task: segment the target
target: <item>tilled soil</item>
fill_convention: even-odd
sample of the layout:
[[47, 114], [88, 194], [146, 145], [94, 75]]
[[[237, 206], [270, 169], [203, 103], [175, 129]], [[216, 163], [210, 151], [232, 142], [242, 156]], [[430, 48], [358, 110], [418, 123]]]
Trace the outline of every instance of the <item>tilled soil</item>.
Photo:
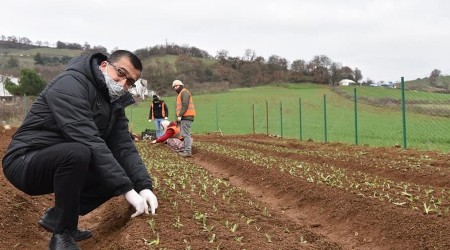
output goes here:
[[[194, 158], [180, 159], [164, 145], [155, 146], [143, 141], [136, 142], [149, 165], [173, 164], [164, 158], [176, 163], [178, 170], [168, 174], [157, 167], [149, 167], [151, 174], [159, 181], [155, 193], [158, 197], [160, 205], [155, 216], [148, 215], [130, 219], [132, 211], [122, 196], [112, 199], [91, 213], [80, 218], [80, 227], [92, 229], [93, 237], [78, 244], [84, 249], [423, 249], [450, 249], [450, 178], [449, 155], [437, 152], [406, 150], [398, 148], [377, 148], [330, 143], [302, 142], [260, 135], [235, 136], [195, 135]], [[51, 235], [36, 223], [45, 210], [53, 204], [53, 195], [31, 197], [14, 188], [1, 173], [0, 182], [2, 190], [0, 194], [0, 249], [46, 249]], [[202, 193], [197, 186], [191, 185], [197, 180], [190, 180], [191, 188], [180, 188], [180, 183], [169, 183], [169, 176], [185, 174], [186, 168], [200, 169], [230, 188], [233, 192], [222, 190], [216, 195]], [[0, 151], [4, 153], [13, 130], [0, 131]], [[211, 177], [199, 175], [197, 179]]]

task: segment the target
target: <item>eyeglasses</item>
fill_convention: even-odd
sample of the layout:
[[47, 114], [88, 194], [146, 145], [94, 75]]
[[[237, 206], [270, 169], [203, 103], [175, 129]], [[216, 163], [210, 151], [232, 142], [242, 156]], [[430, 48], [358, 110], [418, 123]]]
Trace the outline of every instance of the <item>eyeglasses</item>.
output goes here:
[[110, 62], [108, 62], [116, 71], [119, 77], [127, 79], [126, 80], [126, 85], [130, 88], [136, 87], [135, 86], [135, 82], [138, 81], [131, 78], [127, 76], [124, 69], [119, 67]]

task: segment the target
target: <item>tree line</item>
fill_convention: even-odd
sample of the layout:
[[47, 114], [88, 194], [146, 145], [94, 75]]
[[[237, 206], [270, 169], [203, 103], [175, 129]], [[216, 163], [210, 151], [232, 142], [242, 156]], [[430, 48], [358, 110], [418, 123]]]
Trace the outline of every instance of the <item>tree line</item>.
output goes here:
[[[166, 93], [171, 91], [169, 83], [175, 79], [179, 79], [186, 82], [195, 83], [205, 83], [216, 82], [228, 82], [231, 88], [244, 87], [251, 87], [276, 82], [310, 82], [324, 84], [336, 85], [341, 79], [349, 79], [359, 83], [362, 79], [362, 73], [358, 68], [352, 69], [352, 68], [333, 61], [325, 55], [318, 55], [308, 62], [301, 59], [296, 60], [290, 64], [287, 59], [276, 55], [273, 55], [266, 59], [264, 57], [256, 55], [255, 51], [247, 49], [242, 57], [236, 57], [230, 56], [228, 50], [219, 50], [215, 56], [195, 47], [185, 46], [181, 46], [174, 44], [167, 44], [140, 49], [135, 52], [141, 59], [151, 59], [152, 57], [159, 56], [144, 67], [143, 75], [148, 81], [153, 89], [159, 92]], [[163, 55], [176, 55], [175, 63], [171, 63], [168, 59], [164, 59]]]
[[[220, 50], [213, 56], [206, 51], [193, 46], [172, 44], [162, 44], [139, 49], [133, 52], [144, 62], [143, 78], [147, 79], [151, 89], [163, 94], [172, 93], [169, 83], [175, 79], [179, 79], [188, 83], [202, 84], [207, 88], [209, 83], [226, 82], [230, 88], [245, 87], [250, 87], [277, 82], [309, 82], [321, 84], [337, 85], [343, 79], [349, 79], [363, 85], [369, 85], [373, 82], [369, 79], [362, 83], [363, 74], [359, 68], [353, 68], [333, 61], [325, 55], [316, 55], [311, 60], [297, 59], [291, 63], [286, 59], [277, 55], [272, 55], [267, 59], [256, 54], [254, 50], [247, 49], [241, 57], [231, 56], [227, 50]], [[71, 58], [66, 56], [54, 57], [47, 57], [38, 53], [34, 56], [35, 70], [48, 82], [60, 72]], [[37, 41], [33, 42], [25, 37], [21, 37], [0, 35], [0, 47], [20, 49], [29, 49], [49, 46], [48, 42]], [[69, 49], [109, 54], [104, 46], [92, 46], [86, 42], [82, 44], [57, 41], [55, 49]], [[0, 65], [0, 69], [8, 70], [15, 69], [17, 73], [20, 67], [18, 59], [11, 56], [4, 65]], [[435, 69], [430, 75], [430, 85], [436, 85], [440, 75], [440, 70]], [[171, 55], [176, 57], [175, 61], [167, 59], [166, 55]]]
[[[159, 93], [171, 92], [170, 84], [175, 78], [190, 83], [204, 83], [206, 88], [208, 83], [215, 82], [227, 82], [230, 88], [245, 87], [251, 87], [276, 82], [310, 82], [335, 85], [342, 79], [349, 79], [359, 82], [362, 78], [361, 70], [352, 68], [333, 61], [325, 55], [319, 55], [308, 61], [299, 59], [289, 63], [287, 59], [276, 55], [266, 58], [256, 55], [255, 51], [247, 49], [242, 57], [231, 56], [227, 50], [219, 50], [214, 57], [206, 51], [193, 46], [172, 44], [153, 46], [136, 50], [135, 54], [145, 62], [151, 62], [144, 66], [143, 77], [148, 80], [151, 88]], [[26, 49], [44, 46], [48, 46], [48, 42], [37, 41], [33, 43], [30, 39], [23, 37], [8, 36], [0, 35], [0, 44], [13, 48]], [[54, 72], [49, 67], [66, 64], [71, 58], [66, 56], [49, 58], [37, 53], [34, 57], [35, 64], [38, 71]], [[100, 52], [108, 54], [106, 48], [102, 46], [92, 46], [88, 44], [69, 43], [58, 41], [55, 49], [69, 49]], [[5, 67], [13, 68], [18, 66], [18, 62], [12, 57]], [[176, 56], [175, 64], [165, 59], [164, 55], [171, 55]]]
[[[202, 84], [207, 89], [209, 83], [225, 82], [230, 88], [251, 87], [277, 82], [309, 82], [321, 84], [337, 85], [343, 79], [349, 79], [364, 85], [368, 85], [373, 82], [369, 79], [362, 83], [363, 74], [359, 68], [352, 68], [341, 63], [333, 61], [325, 55], [316, 55], [311, 60], [297, 59], [291, 63], [285, 58], [275, 55], [265, 58], [256, 54], [254, 50], [247, 49], [241, 57], [231, 56], [227, 50], [220, 50], [213, 56], [206, 51], [193, 46], [172, 44], [162, 44], [139, 49], [133, 52], [144, 62], [144, 70], [141, 76], [148, 80], [149, 88], [161, 94], [168, 94], [173, 92], [170, 87], [170, 83], [176, 78], [188, 83]], [[45, 80], [49, 81], [60, 72], [71, 58], [67, 56], [49, 57], [37, 53], [34, 57], [35, 69]], [[37, 41], [33, 43], [29, 38], [21, 37], [0, 35], [0, 43], [1, 47], [20, 49], [29, 49], [49, 46], [48, 42]], [[86, 42], [82, 44], [57, 41], [55, 49], [69, 49], [109, 54], [104, 46], [92, 46]], [[20, 65], [16, 58], [12, 57], [4, 65], [0, 65], [0, 68], [9, 69], [19, 69]], [[440, 71], [434, 70], [430, 76], [430, 80], [434, 83], [435, 79], [440, 75]], [[174, 62], [165, 55], [171, 55], [177, 57]]]
[[77, 50], [92, 51], [99, 52], [107, 54], [107, 49], [103, 46], [99, 45], [95, 46], [91, 46], [90, 44], [86, 42], [82, 45], [78, 43], [74, 43], [58, 41], [57, 40], [56, 45], [52, 46], [48, 41], [44, 41], [38, 40], [34, 42], [30, 39], [26, 37], [18, 37], [13, 35], [9, 36], [4, 35], [0, 35], [0, 44], [4, 47], [8, 48], [21, 49], [29, 49], [43, 47], [54, 47], [60, 49], [72, 49]]

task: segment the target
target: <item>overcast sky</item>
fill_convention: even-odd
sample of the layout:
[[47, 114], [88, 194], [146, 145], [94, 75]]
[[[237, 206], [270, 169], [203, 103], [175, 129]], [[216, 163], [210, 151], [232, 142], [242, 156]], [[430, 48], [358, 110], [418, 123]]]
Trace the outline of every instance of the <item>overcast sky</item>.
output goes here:
[[230, 56], [243, 57], [246, 49], [254, 50], [257, 56], [262, 56], [267, 60], [272, 54], [285, 58], [290, 62], [300, 59], [309, 62], [315, 55], [326, 55], [334, 62], [361, 70], [364, 80], [370, 79], [376, 81], [399, 81], [402, 76], [409, 80], [429, 76], [433, 69], [439, 69], [445, 75], [450, 75], [450, 0], [272, 0], [229, 0], [225, 1], [205, 0], [11, 0], [1, 0], [0, 35], [23, 37], [56, 45], [56, 41], [105, 46], [109, 51], [115, 48], [133, 50], [167, 43], [193, 46], [206, 51], [214, 57], [219, 50], [227, 50]]

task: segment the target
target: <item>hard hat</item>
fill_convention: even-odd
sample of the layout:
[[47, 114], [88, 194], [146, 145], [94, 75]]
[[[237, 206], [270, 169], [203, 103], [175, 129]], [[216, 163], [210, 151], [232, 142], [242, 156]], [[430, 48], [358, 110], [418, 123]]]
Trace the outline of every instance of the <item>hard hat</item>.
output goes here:
[[173, 80], [172, 87], [172, 88], [176, 86], [181, 86], [179, 85], [183, 86], [183, 83], [179, 80], [175, 80], [174, 82]]
[[161, 123], [162, 128], [163, 126], [164, 131], [166, 131], [168, 126], [170, 123], [171, 122], [167, 120], [163, 120]]

